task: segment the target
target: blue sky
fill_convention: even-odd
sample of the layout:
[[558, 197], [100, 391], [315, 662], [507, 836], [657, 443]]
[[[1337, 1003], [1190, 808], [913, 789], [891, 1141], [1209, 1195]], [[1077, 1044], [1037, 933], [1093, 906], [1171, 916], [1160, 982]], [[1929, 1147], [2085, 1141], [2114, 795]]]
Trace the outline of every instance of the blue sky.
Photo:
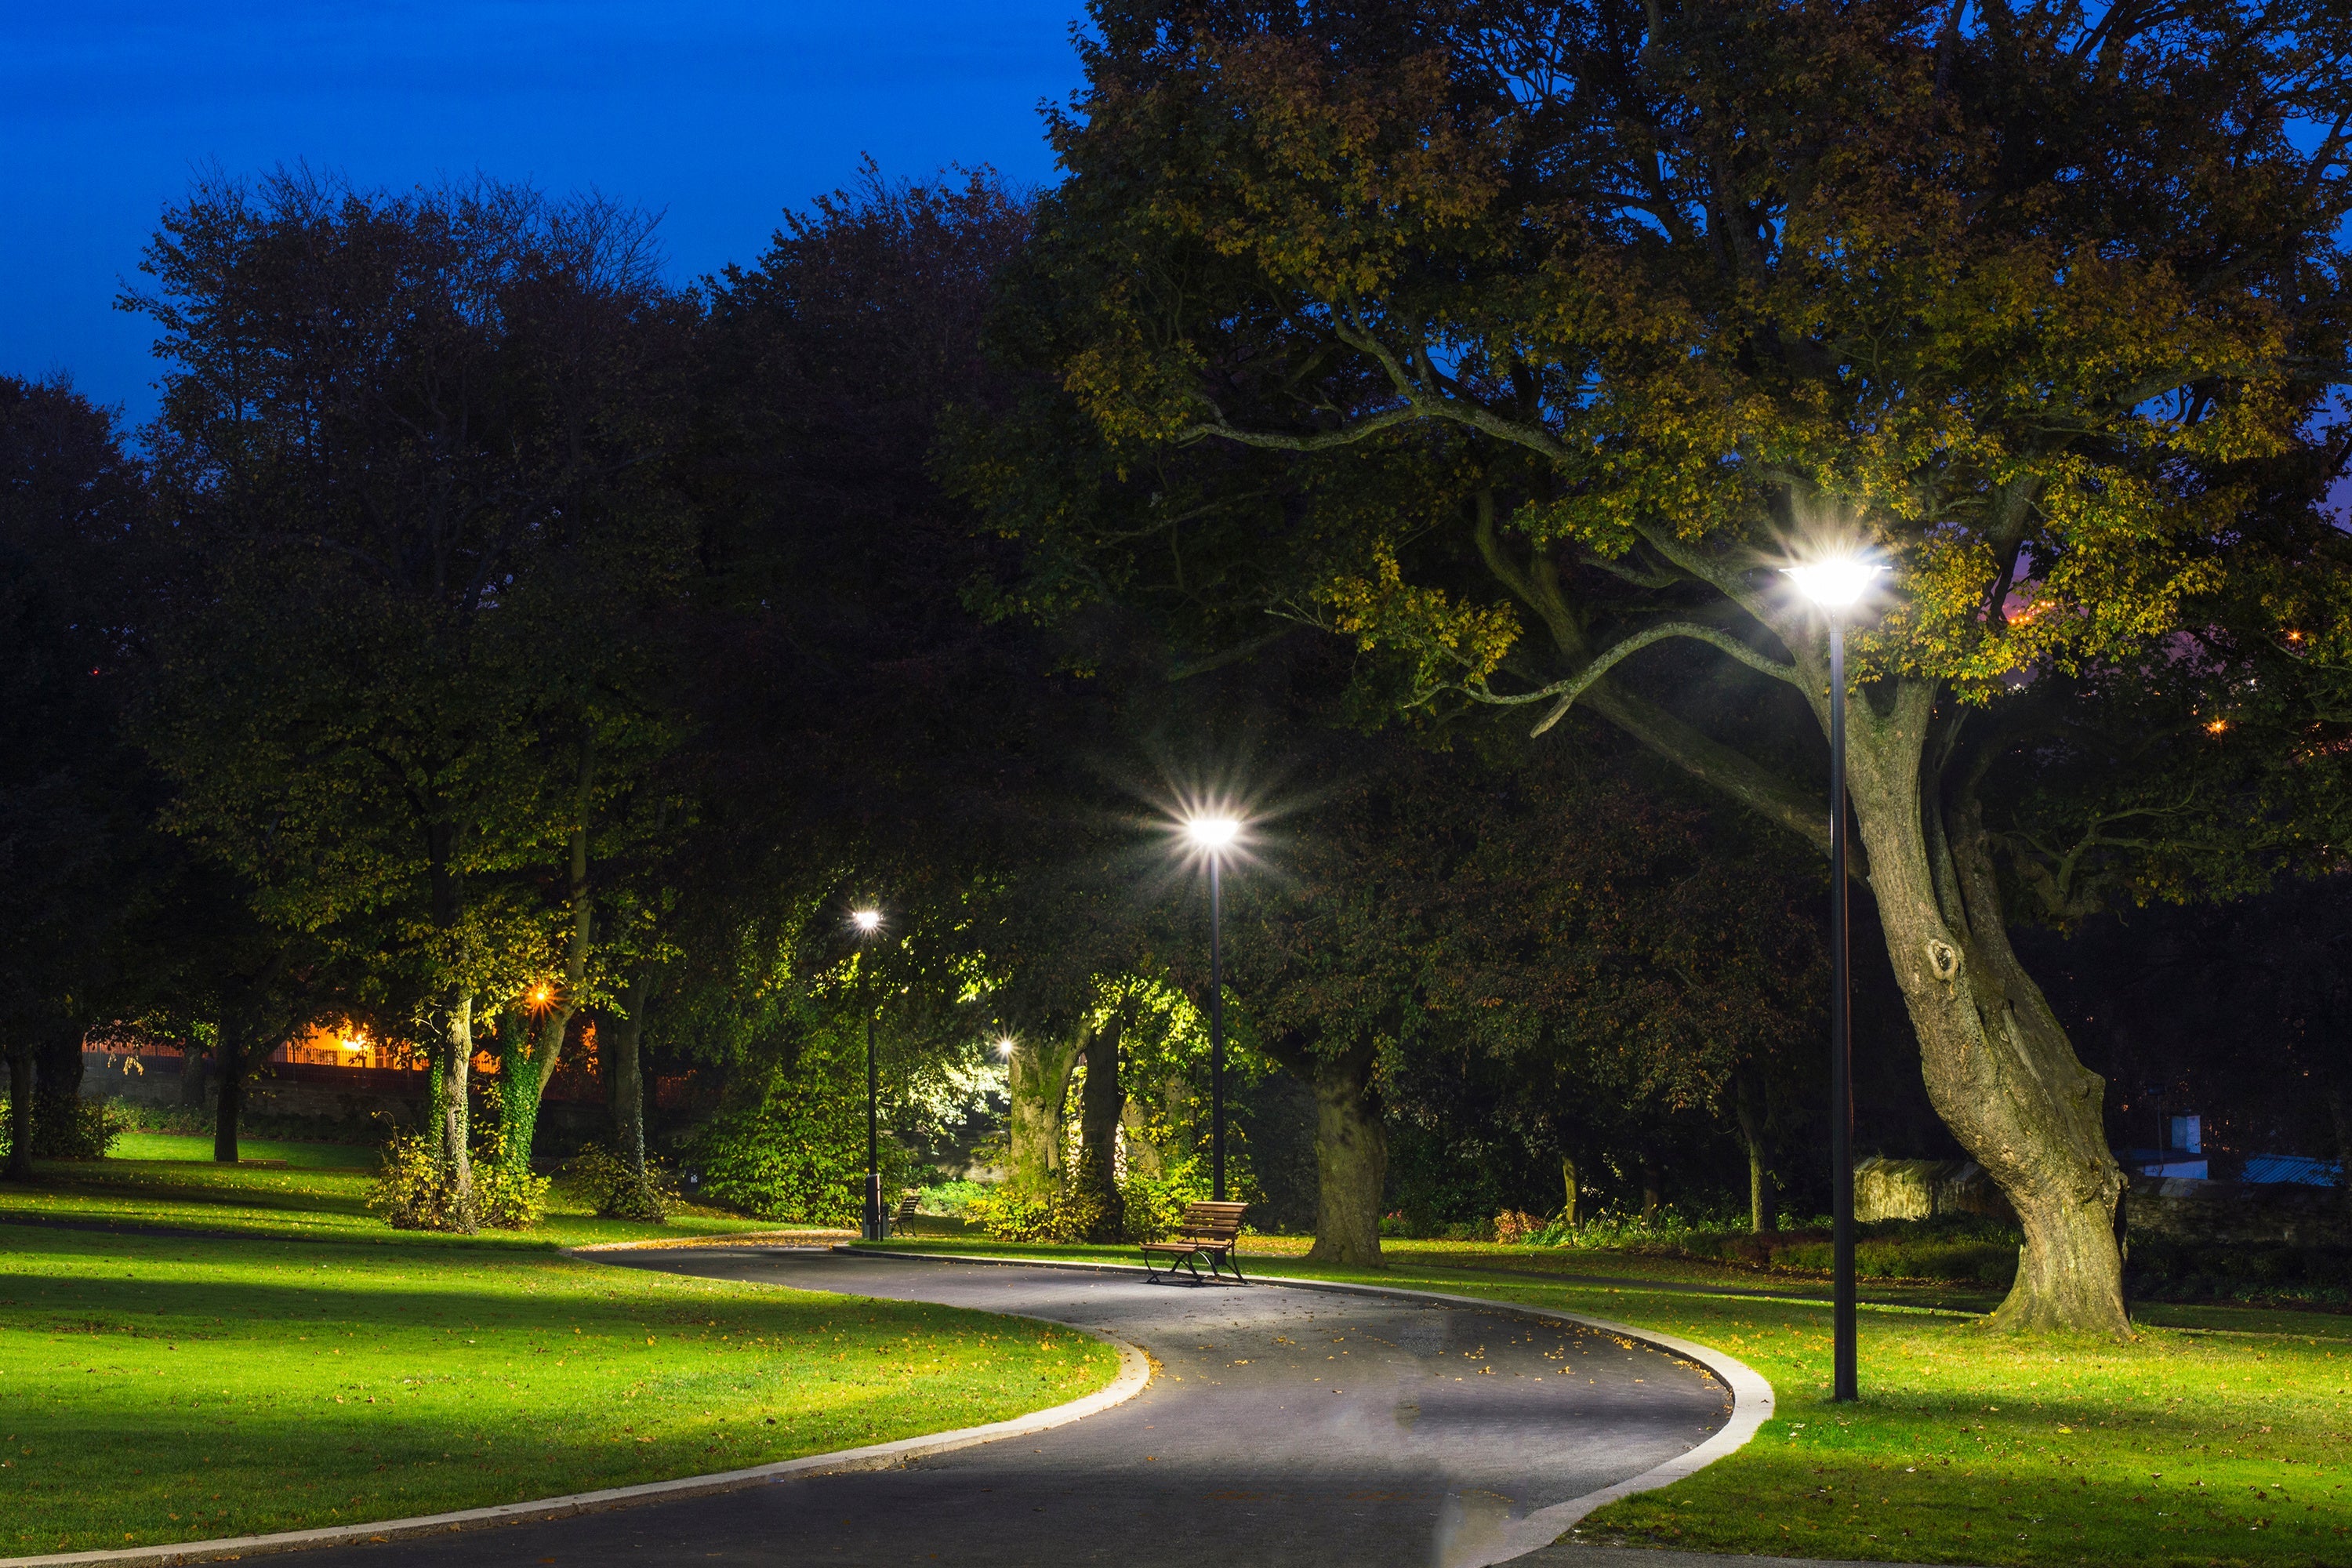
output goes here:
[[665, 215], [660, 230], [674, 276], [683, 281], [761, 251], [783, 210], [849, 181], [866, 152], [893, 177], [985, 162], [1016, 179], [1044, 183], [1054, 174], [1036, 106], [1073, 91], [1080, 76], [1069, 30], [1083, 0], [859, 0], [856, 3], [579, 0], [373, 3], [273, 0], [5, 0], [0, 26], [0, 373], [70, 372], [85, 392], [142, 420], [153, 411], [146, 322], [111, 308], [159, 215], [205, 163], [247, 174], [300, 160], [369, 184], [406, 184], [478, 171], [562, 192], [589, 186]]

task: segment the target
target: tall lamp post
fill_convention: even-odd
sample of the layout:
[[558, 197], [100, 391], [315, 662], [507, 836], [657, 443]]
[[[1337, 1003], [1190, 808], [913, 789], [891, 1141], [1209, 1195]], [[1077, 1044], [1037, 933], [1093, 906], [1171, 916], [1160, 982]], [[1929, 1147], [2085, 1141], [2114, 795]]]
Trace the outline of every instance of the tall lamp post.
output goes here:
[[1858, 1400], [1853, 1213], [1853, 1109], [1848, 917], [1844, 640], [1843, 613], [1857, 602], [1882, 568], [1849, 556], [1832, 556], [1785, 570], [1801, 592], [1825, 613], [1829, 627], [1831, 784], [1831, 946], [1833, 970], [1831, 1011], [1832, 1174], [1833, 1228], [1833, 1402]]
[[[866, 1166], [863, 1237], [868, 1242], [884, 1240], [878, 1150], [878, 1079], [876, 1044], [876, 1010], [869, 994], [866, 1022], [866, 1057], [867, 1101]], [[878, 910], [869, 908], [854, 910], [851, 919], [863, 942], [878, 932], [883, 919]]]
[[1184, 824], [1186, 837], [1207, 857], [1210, 891], [1212, 984], [1211, 996], [1213, 1201], [1223, 1202], [1226, 1200], [1224, 1117], [1224, 1057], [1222, 999], [1221, 911], [1221, 868], [1223, 856], [1237, 840], [1243, 825], [1235, 818], [1221, 814], [1191, 816]]

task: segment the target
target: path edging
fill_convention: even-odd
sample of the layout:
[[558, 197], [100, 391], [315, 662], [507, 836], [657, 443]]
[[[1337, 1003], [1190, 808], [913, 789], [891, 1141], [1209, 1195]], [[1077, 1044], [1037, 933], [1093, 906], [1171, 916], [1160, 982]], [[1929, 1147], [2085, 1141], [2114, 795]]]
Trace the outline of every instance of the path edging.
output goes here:
[[[1251, 1284], [1430, 1300], [1491, 1310], [1498, 1308], [1596, 1329], [1656, 1347], [1698, 1364], [1722, 1382], [1734, 1399], [1728, 1421], [1705, 1442], [1636, 1476], [1508, 1521], [1495, 1546], [1461, 1561], [1457, 1568], [1486, 1568], [1550, 1545], [1590, 1513], [1626, 1497], [1672, 1485], [1745, 1446], [1775, 1412], [1775, 1391], [1760, 1373], [1721, 1351], [1676, 1336], [1559, 1309], [1402, 1287], [1260, 1275]], [[865, 1258], [889, 1258], [913, 1261], [939, 1260], [1133, 1274], [1149, 1272], [1143, 1266], [1073, 1260], [1049, 1260], [972, 1254], [918, 1253], [839, 1244], [833, 1251]]]
[[908, 1460], [1048, 1430], [1118, 1405], [1140, 1394], [1152, 1377], [1150, 1358], [1140, 1348], [1092, 1328], [1018, 1313], [998, 1313], [1085, 1333], [1118, 1352], [1119, 1371], [1106, 1387], [1078, 1399], [1004, 1421], [734, 1470], [514, 1503], [375, 1522], [146, 1547], [0, 1558], [0, 1568], [67, 1568], [71, 1565], [103, 1565], [107, 1568], [156, 1568], [329, 1546], [372, 1543], [449, 1532], [478, 1526], [551, 1520], [651, 1501], [715, 1494], [824, 1473], [887, 1468]]

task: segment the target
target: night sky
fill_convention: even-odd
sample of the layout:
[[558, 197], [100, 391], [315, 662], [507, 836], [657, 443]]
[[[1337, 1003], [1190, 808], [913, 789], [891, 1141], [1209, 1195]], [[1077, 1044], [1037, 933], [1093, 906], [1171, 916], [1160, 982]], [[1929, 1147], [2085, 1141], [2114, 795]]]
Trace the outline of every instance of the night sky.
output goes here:
[[1080, 79], [1069, 30], [1083, 0], [860, 0], [848, 4], [540, 0], [338, 4], [288, 0], [6, 0], [0, 49], [0, 373], [36, 376], [63, 368], [86, 393], [142, 420], [153, 411], [148, 324], [111, 308], [161, 211], [205, 164], [247, 174], [300, 161], [372, 184], [403, 185], [479, 172], [561, 193], [588, 187], [664, 214], [660, 234], [678, 281], [757, 256], [785, 209], [851, 180], [866, 152], [893, 177], [985, 162], [1017, 180], [1044, 184], [1054, 173], [1036, 110], [1042, 98], [1065, 99]]

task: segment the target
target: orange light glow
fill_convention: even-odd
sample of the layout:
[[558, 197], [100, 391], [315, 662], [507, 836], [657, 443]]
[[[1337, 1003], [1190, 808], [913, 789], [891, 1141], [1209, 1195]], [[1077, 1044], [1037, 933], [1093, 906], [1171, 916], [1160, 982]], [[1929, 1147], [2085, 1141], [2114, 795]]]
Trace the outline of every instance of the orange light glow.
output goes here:
[[2225, 720], [2216, 719], [2208, 722], [2204, 727], [2209, 733], [2218, 735], [2226, 731], [2228, 725]]

